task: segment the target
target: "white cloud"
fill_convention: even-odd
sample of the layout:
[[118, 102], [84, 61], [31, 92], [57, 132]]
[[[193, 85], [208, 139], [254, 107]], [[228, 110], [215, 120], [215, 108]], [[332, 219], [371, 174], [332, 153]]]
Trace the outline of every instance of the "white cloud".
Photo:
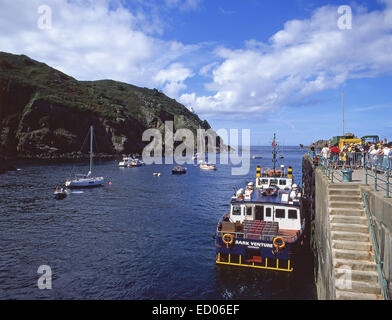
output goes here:
[[162, 70], [156, 75], [155, 80], [156, 80], [161, 83], [170, 82], [176, 82], [183, 81], [189, 77], [193, 76], [192, 71], [189, 69], [184, 67], [183, 64], [179, 63], [173, 63], [167, 68], [163, 70]]
[[200, 69], [199, 74], [203, 76], [211, 76], [211, 73], [212, 69], [218, 65], [218, 62], [213, 62], [204, 66]]
[[[339, 30], [337, 26], [337, 7], [327, 6], [317, 9], [309, 19], [288, 21], [280, 31], [271, 36], [268, 42], [262, 42], [255, 39], [246, 40], [243, 49], [216, 48], [213, 52], [206, 53], [206, 47], [211, 48], [211, 44], [186, 44], [176, 41], [166, 41], [159, 39], [165, 25], [159, 17], [156, 3], [149, 4], [153, 13], [146, 14], [143, 10], [123, 8], [121, 0], [53, 0], [49, 2], [52, 9], [52, 29], [42, 30], [38, 28], [38, 7], [43, 4], [41, 0], [0, 0], [0, 50], [20, 54], [25, 54], [37, 60], [42, 61], [80, 80], [112, 79], [148, 87], [160, 87], [170, 96], [195, 109], [200, 115], [221, 117], [249, 113], [260, 114], [277, 110], [280, 106], [301, 105], [314, 100], [312, 95], [327, 89], [339, 87], [349, 79], [358, 79], [392, 73], [392, 0], [381, 0], [387, 6], [381, 11], [368, 12], [364, 7], [354, 8], [353, 26], [352, 30]], [[194, 10], [200, 7], [202, 0], [165, 0], [163, 7], [184, 10]], [[204, 85], [209, 94], [201, 95], [187, 87], [188, 80], [196, 75], [198, 69], [198, 75], [212, 79]], [[148, 3], [134, 0], [144, 5]]]
[[0, 4], [0, 50], [18, 54], [25, 54], [37, 60], [42, 61], [80, 80], [89, 80], [109, 78], [130, 83], [137, 85], [151, 87], [160, 83], [156, 77], [159, 72], [191, 53], [199, 49], [199, 45], [187, 45], [174, 41], [164, 41], [151, 35], [161, 33], [159, 21], [149, 18], [141, 12], [131, 12], [123, 7], [120, 1], [104, 0], [100, 1], [60, 0], [53, 0], [49, 2], [52, 10], [52, 28], [48, 30], [42, 30], [38, 28], [38, 20], [40, 16], [37, 11], [42, 2], [41, 0], [2, 0]]
[[189, 78], [195, 76], [190, 69], [185, 67], [180, 63], [172, 63], [169, 67], [158, 72], [154, 79], [157, 82], [161, 85], [165, 85], [163, 91], [169, 96], [175, 98], [179, 98], [179, 92], [187, 88], [183, 81]]
[[392, 0], [383, 0], [387, 6], [381, 11], [368, 12], [362, 8], [353, 17], [353, 26], [351, 30], [339, 30], [337, 26], [338, 15], [336, 6], [327, 6], [317, 9], [309, 19], [288, 21], [282, 30], [274, 34], [267, 43], [250, 40], [245, 43], [245, 48], [236, 50], [217, 48], [216, 55], [223, 61], [216, 66], [206, 65], [202, 70], [212, 70], [212, 82], [206, 84], [206, 89], [211, 91], [211, 95], [199, 96], [195, 93], [187, 93], [180, 96], [180, 101], [185, 102], [203, 116], [242, 114], [252, 113], [260, 115], [267, 111], [273, 111], [285, 106], [304, 104], [314, 94], [330, 88], [337, 88], [349, 79], [358, 79], [392, 73]]

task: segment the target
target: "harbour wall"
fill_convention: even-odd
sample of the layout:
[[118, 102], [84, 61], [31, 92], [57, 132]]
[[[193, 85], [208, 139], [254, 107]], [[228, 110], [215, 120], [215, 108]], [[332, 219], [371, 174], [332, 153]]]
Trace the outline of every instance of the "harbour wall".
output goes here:
[[392, 199], [385, 199], [383, 192], [374, 192], [371, 187], [365, 185], [361, 186], [361, 193], [367, 192], [367, 204], [374, 224], [375, 236], [378, 244], [381, 262], [383, 260], [383, 272], [389, 288], [389, 296], [392, 296], [392, 220]]
[[[307, 198], [306, 214], [311, 217], [311, 246], [314, 256], [314, 279], [317, 292], [317, 299], [322, 300], [331, 300], [335, 298], [334, 287], [334, 278], [332, 264], [332, 250], [329, 236], [330, 232], [329, 228], [328, 197], [327, 188], [330, 183], [320, 170], [315, 167], [311, 158], [305, 155], [302, 162], [303, 195]], [[361, 193], [367, 192], [368, 207], [374, 224], [375, 235], [379, 248], [380, 257], [383, 262], [383, 269], [384, 275], [388, 284], [390, 296], [392, 295], [392, 200], [390, 199], [385, 199], [383, 193], [375, 192], [369, 186], [360, 185]]]

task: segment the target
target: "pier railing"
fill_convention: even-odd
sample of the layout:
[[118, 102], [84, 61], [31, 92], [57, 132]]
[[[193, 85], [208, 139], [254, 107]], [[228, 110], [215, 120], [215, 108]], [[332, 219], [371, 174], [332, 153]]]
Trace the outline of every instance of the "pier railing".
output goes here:
[[[336, 181], [341, 182], [343, 181], [343, 176], [342, 169], [363, 170], [365, 178], [365, 184], [370, 185], [369, 178], [373, 178], [373, 185], [374, 191], [385, 190], [385, 198], [391, 198], [391, 192], [392, 164], [392, 158], [385, 156], [381, 156], [374, 157], [367, 154], [363, 154], [359, 155], [355, 153], [343, 160], [337, 155], [333, 155], [328, 159], [318, 154], [318, 166], [327, 178], [333, 183]], [[313, 154], [309, 153], [309, 156], [313, 158]]]
[[373, 242], [374, 250], [376, 258], [376, 262], [378, 267], [378, 271], [380, 279], [380, 283], [382, 288], [383, 295], [385, 300], [390, 300], [390, 297], [388, 288], [388, 284], [385, 278], [383, 270], [383, 266], [384, 262], [382, 261], [380, 256], [378, 243], [376, 238], [375, 235], [374, 224], [367, 202], [367, 193], [363, 193], [363, 199], [365, 204], [366, 212], [369, 224], [369, 227]]
[[390, 180], [392, 173], [392, 159], [388, 157], [383, 157], [383, 159], [376, 161], [370, 165], [365, 167], [365, 181], [366, 185], [369, 185], [369, 177], [374, 179], [373, 186], [375, 192], [381, 189], [385, 191], [385, 198], [391, 198], [390, 189]]

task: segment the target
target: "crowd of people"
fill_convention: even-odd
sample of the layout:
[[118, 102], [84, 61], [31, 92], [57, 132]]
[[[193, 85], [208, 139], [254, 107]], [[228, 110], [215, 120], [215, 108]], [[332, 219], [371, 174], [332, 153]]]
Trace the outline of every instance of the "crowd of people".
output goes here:
[[392, 142], [388, 142], [386, 138], [384, 141], [380, 141], [377, 143], [366, 142], [354, 144], [355, 143], [346, 144], [340, 149], [338, 145], [326, 144], [317, 156], [313, 147], [311, 147], [311, 152], [313, 153], [313, 157], [316, 157], [330, 160], [334, 168], [348, 168], [355, 169], [364, 168], [381, 170], [385, 171], [389, 169], [392, 170]]

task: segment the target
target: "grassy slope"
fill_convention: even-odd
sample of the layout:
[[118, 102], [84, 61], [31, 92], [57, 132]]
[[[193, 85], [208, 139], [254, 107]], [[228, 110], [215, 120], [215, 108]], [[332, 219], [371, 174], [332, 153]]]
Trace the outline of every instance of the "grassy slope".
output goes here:
[[26, 112], [34, 100], [39, 98], [51, 103], [81, 110], [89, 110], [97, 113], [106, 118], [118, 118], [120, 113], [122, 117], [131, 116], [142, 124], [146, 124], [146, 117], [160, 114], [164, 112], [175, 116], [175, 128], [183, 127], [195, 130], [199, 125], [204, 128], [209, 128], [208, 122], [200, 120], [198, 116], [192, 113], [181, 104], [154, 89], [141, 88], [128, 84], [110, 80], [87, 82], [78, 81], [71, 77], [42, 63], [35, 61], [24, 55], [16, 55], [0, 52], [0, 76], [3, 86], [16, 83], [21, 87], [26, 87], [31, 100], [24, 107]]

